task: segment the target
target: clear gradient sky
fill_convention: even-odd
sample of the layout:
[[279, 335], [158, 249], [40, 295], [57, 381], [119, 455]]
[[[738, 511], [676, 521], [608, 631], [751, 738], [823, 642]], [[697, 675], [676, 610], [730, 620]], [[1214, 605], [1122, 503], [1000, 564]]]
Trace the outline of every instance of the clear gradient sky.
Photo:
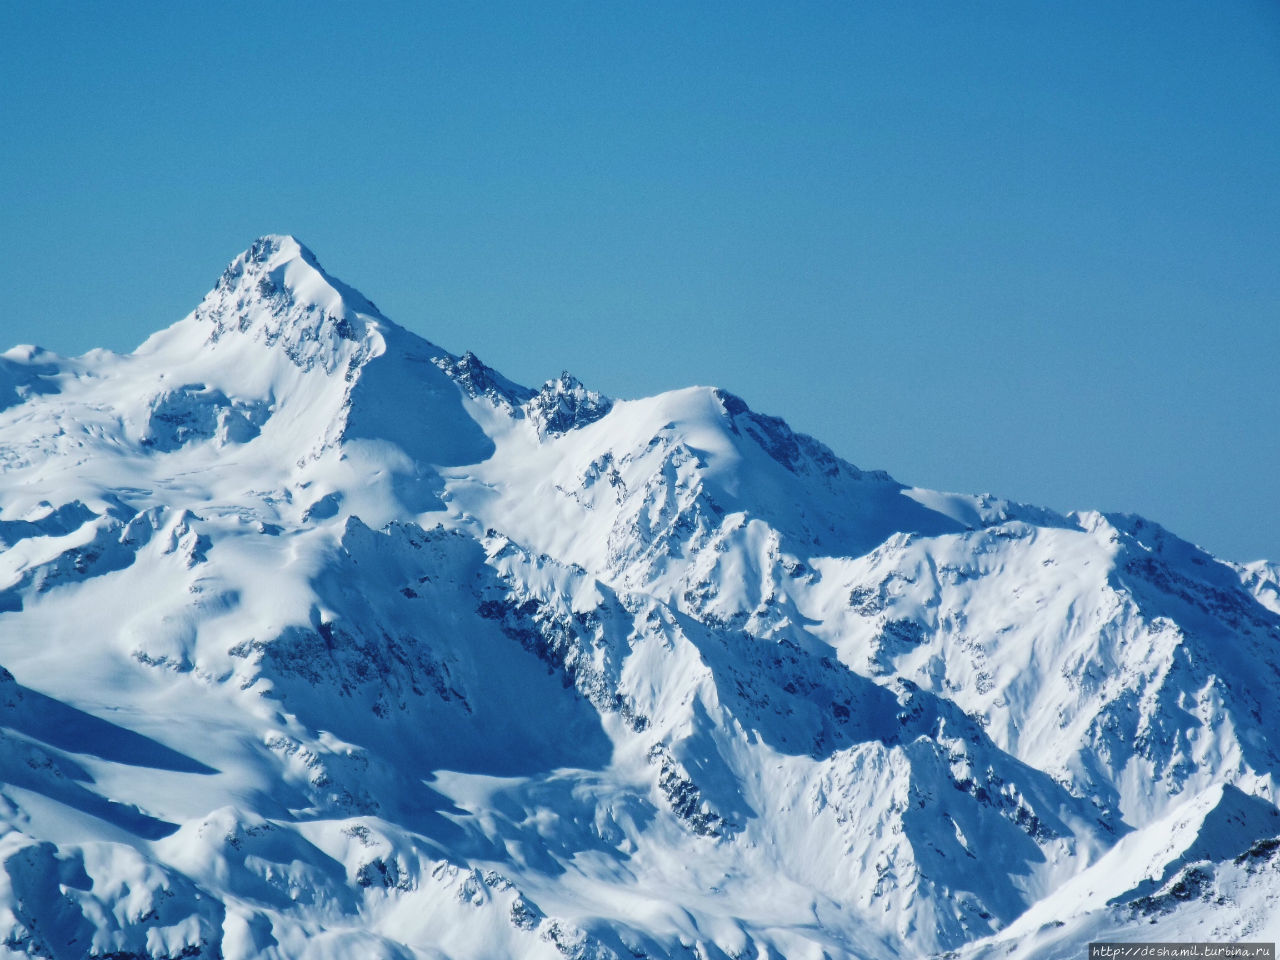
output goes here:
[[0, 4], [0, 347], [31, 341], [70, 355], [100, 345], [123, 351], [189, 312], [232, 256], [263, 232], [292, 232], [394, 319], [456, 353], [469, 348], [513, 378], [533, 385], [565, 368], [613, 396], [644, 395], [697, 382], [719, 384], [827, 442], [850, 461], [926, 487], [997, 494], [1058, 508], [1138, 511], [1229, 559], [1280, 558], [1280, 9], [1272, 0], [939, 3], [490, 3]]

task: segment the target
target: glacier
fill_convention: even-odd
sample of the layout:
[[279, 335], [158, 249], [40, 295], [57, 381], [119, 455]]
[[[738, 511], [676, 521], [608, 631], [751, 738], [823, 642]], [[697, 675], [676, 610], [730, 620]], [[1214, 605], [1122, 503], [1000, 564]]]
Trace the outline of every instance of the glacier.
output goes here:
[[1225, 563], [1140, 516], [1057, 512], [1002, 499], [917, 489], [852, 464], [729, 392], [700, 386], [633, 401], [602, 396], [566, 372], [535, 389], [514, 383], [470, 353], [456, 356], [392, 322], [291, 236], [265, 236], [236, 258], [194, 312], [125, 355], [98, 350], [73, 359], [21, 345], [0, 359], [0, 952], [51, 958], [529, 958], [727, 958], [1079, 957], [1090, 939], [1280, 940], [1280, 565]]

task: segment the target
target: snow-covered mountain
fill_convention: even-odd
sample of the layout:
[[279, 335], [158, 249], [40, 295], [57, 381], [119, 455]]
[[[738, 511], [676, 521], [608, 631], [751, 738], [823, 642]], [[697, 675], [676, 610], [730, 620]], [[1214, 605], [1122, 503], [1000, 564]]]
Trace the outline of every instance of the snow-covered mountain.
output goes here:
[[1078, 957], [1088, 939], [1280, 939], [1280, 567], [1226, 564], [1139, 517], [1051, 512], [994, 498], [920, 490], [853, 466], [732, 394], [702, 386], [635, 401], [606, 399], [566, 373], [535, 390], [514, 384], [470, 354], [455, 356], [391, 322], [291, 237], [263, 237], [231, 264], [195, 312], [125, 356], [98, 350], [72, 360], [24, 346], [0, 356], [0, 950], [50, 958], [710, 958]]

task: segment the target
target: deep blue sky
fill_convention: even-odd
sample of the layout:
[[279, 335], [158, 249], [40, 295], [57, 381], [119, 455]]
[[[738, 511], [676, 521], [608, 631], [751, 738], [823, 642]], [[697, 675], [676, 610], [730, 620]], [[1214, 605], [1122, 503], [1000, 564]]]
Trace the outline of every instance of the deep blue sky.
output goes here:
[[1230, 559], [1280, 558], [1280, 388], [1280, 5], [1271, 0], [1148, 3], [496, 4], [3, 4], [0, 18], [0, 343], [35, 342], [67, 354], [102, 345], [125, 351], [190, 310], [232, 257], [262, 232], [292, 232], [393, 318], [457, 353], [469, 348], [513, 378], [535, 384], [565, 367], [611, 395], [640, 396], [696, 382], [721, 384], [827, 442], [848, 459], [920, 485], [1002, 495], [1056, 507], [1138, 511]]

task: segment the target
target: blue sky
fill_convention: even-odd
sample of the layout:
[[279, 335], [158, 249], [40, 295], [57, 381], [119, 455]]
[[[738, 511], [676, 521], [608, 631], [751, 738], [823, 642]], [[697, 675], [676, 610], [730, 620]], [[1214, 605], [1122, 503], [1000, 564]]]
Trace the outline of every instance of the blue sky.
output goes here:
[[607, 393], [631, 397], [698, 382], [722, 385], [826, 441], [850, 461], [926, 486], [1003, 495], [1059, 508], [1137, 511], [1230, 559], [1280, 558], [1280, 389], [1280, 4], [1260, 0], [1209, 3], [437, 4], [6, 4], [0, 15], [0, 340], [77, 353], [97, 345], [125, 351], [190, 310], [231, 257], [262, 232], [292, 232], [393, 318], [456, 353], [469, 348], [515, 379], [535, 384], [565, 367]]

